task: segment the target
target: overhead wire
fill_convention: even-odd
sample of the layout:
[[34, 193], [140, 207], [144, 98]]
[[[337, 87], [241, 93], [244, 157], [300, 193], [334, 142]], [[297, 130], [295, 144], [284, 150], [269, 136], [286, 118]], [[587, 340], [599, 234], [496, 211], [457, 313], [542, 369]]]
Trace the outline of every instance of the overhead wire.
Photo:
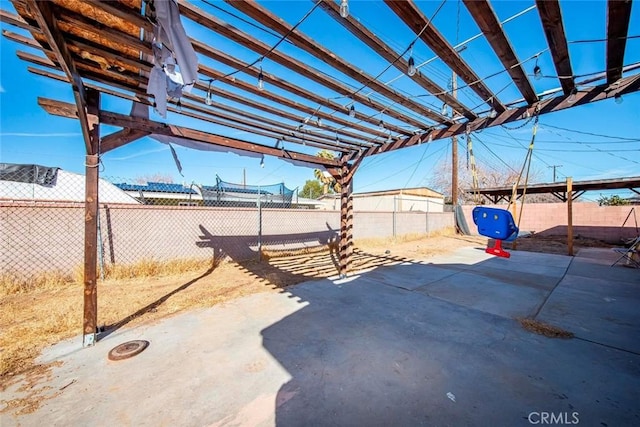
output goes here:
[[[213, 8], [233, 17], [238, 20], [259, 30], [277, 38], [281, 36], [276, 32], [262, 26], [254, 23], [243, 17], [217, 5], [212, 3], [208, 0], [200, 0], [204, 3], [212, 7]], [[285, 42], [293, 45], [293, 43], [287, 39]]]
[[541, 123], [541, 126], [565, 131], [575, 133], [592, 136], [607, 138], [623, 140], [632, 141], [634, 142], [639, 140], [637, 138], [633, 138], [618, 136], [614, 136], [583, 131], [576, 130], [558, 126], [552, 125], [545, 123]]
[[[384, 177], [376, 181], [371, 182], [366, 185], [359, 187], [360, 188], [366, 188], [383, 181], [388, 180], [388, 179], [401, 173], [409, 168], [414, 166], [420, 162], [418, 161], [406, 166], [399, 170], [395, 171], [391, 174]], [[434, 155], [441, 151], [442, 149], [447, 147], [447, 145], [443, 144], [443, 148], [440, 149], [433, 152], [428, 156], [427, 156], [421, 160], [423, 161], [427, 158], [429, 158]]]
[[317, 0], [314, 4], [312, 8], [293, 26], [265, 53], [251, 63], [244, 66], [234, 71], [224, 75], [222, 78], [230, 77], [251, 67], [266, 58], [283, 42], [288, 38], [290, 34], [294, 32], [297, 28], [300, 25], [311, 15], [320, 4], [321, 2]]

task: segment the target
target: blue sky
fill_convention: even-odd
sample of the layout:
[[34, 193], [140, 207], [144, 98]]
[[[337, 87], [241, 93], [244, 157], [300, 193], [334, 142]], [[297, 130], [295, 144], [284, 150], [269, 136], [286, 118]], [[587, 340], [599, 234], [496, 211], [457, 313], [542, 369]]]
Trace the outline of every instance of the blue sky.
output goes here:
[[[576, 180], [640, 176], [640, 93], [625, 95], [622, 105], [610, 100], [542, 116], [532, 167], [538, 171], [541, 182], [552, 182], [552, 165], [563, 165], [556, 170], [560, 179], [571, 176]], [[28, 73], [27, 64], [16, 57], [16, 50], [31, 51], [3, 37], [0, 42], [0, 160], [11, 163], [38, 163], [84, 174], [84, 145], [77, 121], [50, 116], [37, 106], [37, 96], [43, 96], [73, 102], [70, 86]], [[263, 169], [258, 159], [228, 154], [201, 152], [176, 147], [183, 169], [183, 177], [179, 174], [167, 146], [147, 138], [102, 155], [102, 176], [121, 181], [154, 174], [171, 175], [175, 182], [213, 184], [216, 174], [226, 181], [241, 182], [245, 173], [248, 184], [268, 184], [284, 181], [288, 187], [294, 188], [313, 178], [313, 171], [267, 157]], [[451, 158], [451, 140], [443, 140], [366, 159], [355, 176], [355, 192], [430, 185], [436, 164]], [[298, 29], [368, 73], [391, 85], [395, 89], [440, 111], [442, 104], [393, 68], [382, 73], [387, 64], [330, 18], [319, 8]], [[605, 70], [605, 43], [580, 41], [606, 38], [606, 1], [561, 1], [574, 74], [586, 76]], [[542, 80], [531, 80], [537, 93], [557, 88], [559, 84], [540, 24], [533, 2], [499, 1], [492, 3], [501, 21], [524, 12], [503, 26], [527, 72], [532, 73], [536, 55], [545, 76]], [[479, 167], [491, 169], [521, 168], [531, 133], [531, 124], [517, 129], [493, 128], [476, 135], [474, 149]], [[397, 51], [404, 52], [415, 36], [380, 2], [350, 0], [351, 13]], [[417, 2], [427, 16], [435, 16], [433, 23], [453, 44], [475, 37], [480, 32], [463, 5], [454, 0]], [[461, 55], [484, 79], [503, 68], [482, 36], [467, 43]], [[247, 62], [252, 62], [260, 56], [189, 22], [184, 22], [188, 34]], [[450, 72], [423, 43], [416, 42], [412, 52], [417, 63], [431, 61], [420, 70], [446, 89], [449, 84]], [[273, 45], [279, 38], [259, 31], [225, 12], [237, 13], [224, 2], [197, 2], [201, 8]], [[267, 58], [262, 63], [264, 70], [344, 104], [349, 100], [308, 82]], [[268, 1], [263, 5], [293, 25], [314, 5], [308, 1]], [[273, 140], [174, 116], [169, 113], [169, 121], [237, 138], [273, 145]], [[287, 43], [282, 43], [278, 50], [291, 55], [357, 89], [361, 85]], [[484, 81], [506, 104], [521, 97], [505, 72]], [[460, 100], [480, 114], [486, 114], [484, 103], [470, 89], [460, 89]], [[640, 37], [628, 39], [624, 64], [640, 63]], [[640, 6], [633, 4], [629, 36], [640, 35]], [[103, 108], [119, 112], [129, 112], [127, 103], [104, 96]], [[356, 103], [359, 110], [393, 123], [391, 118]], [[204, 63], [226, 72], [234, 70], [203, 58]], [[14, 12], [11, 3], [4, 1], [0, 3], [3, 9]], [[295, 98], [268, 84], [268, 90]], [[250, 82], [255, 79], [238, 73], [237, 78]], [[3, 29], [23, 33], [17, 29], [1, 24]], [[297, 149], [314, 154], [316, 150], [302, 147]], [[103, 136], [114, 130], [103, 126]], [[589, 193], [586, 198], [596, 199], [599, 194]], [[514, 122], [508, 128], [517, 128], [522, 122]], [[466, 156], [462, 146], [459, 155]]]

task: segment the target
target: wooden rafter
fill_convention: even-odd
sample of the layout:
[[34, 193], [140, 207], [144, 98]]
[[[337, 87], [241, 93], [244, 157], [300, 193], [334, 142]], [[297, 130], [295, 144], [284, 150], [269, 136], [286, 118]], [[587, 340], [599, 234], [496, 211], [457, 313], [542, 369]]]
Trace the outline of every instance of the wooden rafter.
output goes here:
[[41, 34], [42, 32], [39, 28], [27, 22], [25, 19], [18, 15], [13, 14], [4, 10], [0, 10], [0, 22], [6, 23], [15, 27], [28, 30], [36, 34]]
[[450, 118], [432, 110], [400, 94], [371, 75], [340, 57], [279, 18], [253, 0], [246, 1], [224, 0], [230, 5], [265, 26], [277, 32], [282, 36], [286, 35], [288, 40], [299, 48], [307, 52], [338, 70], [344, 74], [393, 101], [419, 114], [437, 122], [451, 124]]
[[95, 154], [97, 145], [97, 141], [94, 140], [95, 133], [92, 127], [97, 125], [87, 112], [87, 97], [83, 83], [61, 32], [59, 31], [56, 19], [53, 13], [51, 6], [48, 2], [41, 2], [34, 0], [26, 0], [26, 4], [35, 18], [38, 24], [40, 29], [47, 40], [58, 61], [60, 66], [69, 79], [72, 87], [76, 104], [78, 108], [78, 115], [88, 154]]
[[[360, 93], [356, 94], [348, 87], [335, 79], [329, 77], [309, 67], [302, 62], [290, 56], [275, 50], [269, 54], [269, 59], [337, 93], [350, 98], [354, 101], [367, 106], [377, 111], [385, 111], [386, 115], [421, 129], [429, 126], [424, 122], [372, 99]], [[192, 4], [183, 0], [179, 0], [182, 15], [219, 34], [261, 55], [265, 55], [271, 50], [270, 46], [258, 40], [196, 7]], [[348, 109], [343, 106], [336, 112], [348, 115]]]
[[[189, 139], [207, 144], [211, 144], [232, 149], [284, 158], [321, 166], [336, 167], [340, 164], [338, 160], [328, 159], [288, 150], [283, 150], [219, 135], [213, 134], [190, 128], [163, 123], [112, 112], [101, 110], [97, 113], [101, 123], [114, 126], [132, 129], [160, 135]], [[78, 109], [72, 104], [40, 97], [37, 102], [44, 110], [53, 115], [69, 118], [78, 118]]]
[[101, 153], [105, 153], [139, 139], [150, 134], [147, 132], [126, 128], [106, 136], [101, 139], [100, 148]]
[[[357, 20], [351, 15], [344, 19], [340, 14], [338, 4], [331, 0], [320, 0], [320, 5], [329, 15], [377, 53], [386, 60], [394, 65], [401, 72], [406, 73], [408, 66], [408, 61], [401, 56], [393, 49]], [[417, 72], [414, 76], [407, 76], [441, 101], [449, 105], [456, 111], [462, 114], [470, 120], [477, 118], [476, 114], [421, 72]]]
[[[215, 119], [219, 115], [213, 114], [202, 105], [202, 98], [195, 98], [199, 101], [195, 103], [184, 102], [181, 109], [175, 108], [175, 101], [169, 101], [168, 111], [182, 114], [186, 116], [246, 132], [250, 132], [254, 134], [276, 139], [277, 138], [287, 141], [298, 143], [321, 149], [327, 149], [337, 151], [347, 151], [351, 149], [358, 149], [363, 146], [354, 147], [343, 142], [339, 144], [333, 142], [329, 143], [324, 140], [320, 140], [311, 136], [303, 135], [303, 132], [295, 132], [287, 134], [281, 129], [276, 130], [272, 130], [266, 127], [262, 127], [258, 128], [247, 126], [243, 120], [225, 120]], [[146, 94], [140, 93], [136, 96], [129, 95], [110, 89], [86, 83], [85, 86], [107, 94], [112, 96], [131, 101], [139, 102], [150, 107], [153, 104], [147, 99]], [[28, 70], [33, 73], [60, 81], [68, 82], [66, 77], [40, 69], [29, 67]], [[135, 92], [137, 88], [130, 88], [122, 87], [122, 89]], [[200, 113], [192, 113], [187, 110], [192, 110]]]
[[531, 115], [536, 113], [541, 115], [595, 102], [613, 98], [618, 95], [640, 91], [640, 74], [620, 79], [613, 89], [608, 83], [582, 90], [575, 95], [575, 101], [570, 103], [566, 101], [570, 95], [565, 95], [546, 99], [536, 102], [532, 106], [508, 109], [494, 118], [480, 118], [464, 124], [457, 124], [447, 127], [433, 130], [406, 138], [398, 140], [392, 144], [369, 148], [364, 155], [374, 155], [420, 144], [428, 140], [430, 135], [433, 141], [463, 134], [469, 130], [471, 132], [520, 120], [527, 114]]
[[[293, 94], [335, 111], [342, 113], [341, 115], [347, 114], [344, 105], [338, 103], [338, 102], [321, 97], [309, 90], [293, 84], [287, 80], [278, 77], [270, 73], [262, 71], [269, 84], [289, 92]], [[217, 61], [236, 69], [241, 69], [243, 73], [250, 75], [257, 78], [260, 71], [258, 67], [249, 67], [248, 63], [239, 60], [223, 52], [205, 45], [204, 43], [198, 42], [194, 42], [194, 48], [198, 53], [202, 53]], [[239, 87], [258, 96], [277, 99], [282, 103], [291, 103], [283, 97], [278, 97], [267, 90], [259, 90], [255, 84], [250, 84], [240, 81], [234, 76], [226, 76], [226, 74], [209, 67], [201, 65], [200, 72], [206, 76], [233, 86]], [[361, 112], [356, 111], [355, 118], [372, 124], [378, 124], [379, 117], [371, 117]], [[394, 132], [405, 134], [409, 134], [409, 132], [401, 127], [389, 124], [388, 129]], [[368, 133], [375, 133], [381, 136], [385, 134], [377, 129], [373, 130], [369, 128]], [[333, 120], [331, 114], [325, 112], [325, 117], [330, 120]], [[352, 126], [351, 122], [343, 120], [346, 126]], [[305, 107], [312, 111], [316, 111], [311, 107]]]
[[509, 74], [526, 101], [530, 104], [536, 102], [538, 98], [511, 44], [503, 30], [500, 22], [492, 7], [487, 0], [464, 0], [465, 5], [481, 30], [494, 51]]
[[[386, 138], [388, 134], [375, 127], [369, 127], [344, 119], [338, 115], [296, 102], [290, 98], [278, 95], [267, 90], [259, 91], [254, 84], [250, 84], [234, 77], [223, 78], [225, 74], [200, 64], [200, 72], [208, 78], [215, 79], [258, 96], [307, 114], [316, 116], [328, 122], [333, 122], [340, 125], [339, 134], [359, 138], [364, 136], [349, 132], [346, 128], [354, 129], [378, 137]], [[78, 40], [73, 34], [63, 32], [66, 40], [71, 44], [81, 49], [93, 52], [104, 57], [112, 57], [116, 55], [120, 61], [132, 64], [137, 64], [144, 71], [149, 72], [151, 64], [137, 58], [129, 58], [125, 51], [114, 52], [104, 47], [100, 48]], [[339, 111], [344, 108], [340, 103], [320, 97], [308, 90], [272, 76], [269, 83], [293, 94], [307, 99], [329, 109]], [[248, 64], [241, 62], [236, 59], [201, 42], [191, 39], [197, 52], [230, 66], [242, 69], [247, 74], [257, 77], [258, 71], [257, 67], [245, 68]], [[136, 51], [146, 52], [149, 47], [139, 40], [135, 40], [113, 29], [104, 29], [104, 33], [119, 41], [119, 46], [131, 48]], [[90, 28], [91, 24], [86, 18], [75, 15], [67, 11], [63, 11], [60, 16], [76, 25], [82, 22], [83, 28]], [[33, 47], [36, 42], [23, 36], [4, 34], [13, 40]], [[263, 104], [255, 103], [245, 97], [235, 95], [235, 102], [240, 98], [241, 102], [264, 111]], [[356, 112], [356, 119], [377, 125], [379, 119], [369, 117], [360, 112]], [[410, 134], [406, 129], [390, 124], [388, 130], [401, 134]], [[19, 16], [6, 13], [7, 20], [15, 21], [20, 20]], [[226, 92], [214, 84], [213, 91], [220, 90], [220, 94], [224, 96]], [[34, 32], [38, 28], [25, 24], [24, 28]], [[278, 111], [277, 116], [284, 117], [282, 113]], [[298, 122], [302, 123], [305, 118], [300, 118]], [[363, 137], [367, 140], [372, 141], [370, 137]], [[339, 128], [333, 128], [334, 132]]]
[[562, 88], [565, 95], [570, 94], [575, 87], [572, 69], [560, 6], [557, 0], [536, 0], [537, 9], [540, 17], [547, 41]]
[[631, 9], [632, 4], [631, 0], [609, 0], [607, 11], [607, 36], [606, 65], [607, 81], [610, 85], [622, 77], [622, 71], [628, 31], [630, 21]]
[[498, 113], [504, 112], [506, 108], [492, 91], [486, 86], [482, 80], [469, 66], [460, 56], [454, 48], [431, 24], [427, 18], [419, 9], [413, 1], [406, 1], [384, 0], [387, 5], [416, 35], [420, 34], [420, 39], [430, 47], [440, 58], [449, 67], [475, 92]]
[[[265, 136], [307, 144], [319, 148], [340, 151], [370, 146], [373, 142], [381, 145], [381, 141], [372, 140], [353, 134], [356, 139], [342, 138], [337, 144], [332, 136], [310, 130], [306, 128], [299, 129], [294, 126], [286, 125], [281, 122], [263, 117], [223, 104], [215, 103], [215, 108], [232, 113], [228, 114], [204, 106], [204, 98], [191, 94], [184, 94], [184, 98], [194, 100], [196, 103], [182, 102], [182, 108], [194, 110], [202, 114], [195, 117], [181, 109], [171, 108], [170, 111], [240, 130], [252, 132]], [[134, 86], [121, 86], [122, 89], [135, 92], [139, 98], [132, 97], [109, 89], [92, 86], [98, 90], [125, 99], [140, 102], [151, 105], [146, 99], [148, 95], [142, 91], [146, 85], [140, 80], [140, 87]], [[46, 58], [23, 52], [17, 51], [18, 56], [23, 60], [54, 69], [61, 69], [52, 62]], [[51, 73], [42, 72], [38, 74], [68, 82], [68, 80]], [[97, 74], [89, 72], [86, 77], [101, 81]], [[216, 117], [223, 120], [215, 120], [210, 117]]]

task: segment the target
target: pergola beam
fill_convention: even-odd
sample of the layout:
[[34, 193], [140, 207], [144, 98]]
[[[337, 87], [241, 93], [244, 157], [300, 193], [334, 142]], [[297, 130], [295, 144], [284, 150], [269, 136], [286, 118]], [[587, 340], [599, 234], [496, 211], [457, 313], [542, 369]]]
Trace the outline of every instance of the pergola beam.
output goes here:
[[366, 155], [378, 154], [423, 143], [428, 140], [430, 135], [433, 141], [463, 134], [467, 131], [471, 132], [512, 122], [523, 119], [527, 113], [530, 116], [534, 114], [541, 115], [612, 98], [618, 95], [640, 91], [640, 74], [620, 79], [615, 85], [604, 84], [582, 90], [575, 95], [575, 102], [567, 102], [568, 96], [559, 96], [540, 101], [528, 107], [511, 108], [493, 118], [481, 118], [467, 123], [453, 125], [449, 127], [431, 130], [411, 137], [397, 140], [395, 143], [368, 149]]
[[464, 0], [465, 5], [510, 76], [528, 104], [532, 104], [539, 100], [509, 40], [503, 30], [500, 22], [491, 5], [485, 0]]
[[[220, 81], [260, 97], [319, 118], [339, 124], [341, 129], [333, 129], [339, 133], [354, 137], [358, 135], [344, 130], [345, 126], [378, 137], [386, 138], [388, 134], [376, 128], [369, 127], [344, 119], [338, 115], [329, 113], [307, 105], [301, 104], [289, 98], [275, 94], [267, 90], [259, 91], [255, 85], [244, 82], [232, 76], [227, 77], [221, 72], [200, 64], [199, 69], [200, 73], [209, 78]], [[195, 50], [199, 53], [234, 68], [242, 69], [245, 74], [257, 77], [259, 70], [255, 67], [247, 68], [248, 64], [194, 39], [190, 39]], [[329, 109], [342, 112], [344, 106], [334, 101], [323, 98], [310, 91], [290, 83], [285, 80], [270, 76], [270, 83], [287, 91]], [[120, 61], [130, 64], [136, 64], [144, 70], [152, 65], [138, 58], [129, 58], [127, 53], [122, 50], [118, 52], [110, 52], [77, 41], [77, 37], [72, 34], [63, 32], [65, 38], [72, 45], [84, 50], [89, 47], [91, 51], [105, 57], [116, 55]], [[150, 46], [142, 41], [134, 39], [129, 36], [111, 28], [102, 28], [103, 33], [117, 41], [119, 46], [125, 47], [142, 52], [150, 53]], [[92, 28], [88, 18], [79, 16], [65, 9], [61, 14], [63, 21], [86, 30]], [[37, 42], [22, 36], [15, 36], [10, 33], [4, 35], [13, 40], [33, 47]], [[357, 111], [355, 119], [377, 125], [378, 120]], [[251, 105], [253, 101], [235, 94], [235, 102], [240, 102], [265, 111], [260, 105]], [[387, 123], [387, 129], [400, 134], [410, 134], [406, 129]], [[4, 13], [6, 20], [19, 22], [21, 18], [17, 15]], [[25, 29], [37, 33], [39, 29], [28, 24], [23, 20]], [[219, 91], [224, 97], [225, 91], [213, 86], [212, 91]], [[280, 112], [277, 116], [284, 116]], [[96, 5], [102, 6], [103, 2]], [[369, 138], [370, 143], [374, 141]], [[303, 118], [298, 121], [302, 122]]]
[[[209, 133], [185, 127], [167, 124], [146, 119], [100, 110], [98, 114], [101, 123], [114, 126], [139, 130], [153, 134], [190, 139], [195, 141], [227, 148], [299, 161], [325, 167], [338, 167], [340, 164], [338, 160], [328, 159], [288, 150], [283, 150], [223, 136]], [[46, 98], [38, 97], [38, 103], [44, 110], [53, 115], [69, 118], [78, 118], [75, 105]]]
[[416, 5], [413, 1], [406, 1], [384, 0], [387, 5], [416, 35], [420, 35], [420, 39], [472, 89], [485, 102], [492, 106], [495, 111], [499, 113], [504, 112], [506, 108], [492, 92], [483, 82], [481, 78], [463, 60], [455, 49], [432, 24]]
[[[282, 128], [277, 132], [264, 132], [248, 126], [236, 124], [239, 123], [244, 123], [244, 121], [235, 120], [235, 123], [212, 118], [211, 111], [201, 105], [203, 102], [202, 98], [190, 94], [188, 97], [197, 101], [196, 105], [188, 102], [182, 103], [182, 110], [170, 106], [167, 110], [174, 113], [178, 113], [213, 123], [271, 138], [279, 138], [285, 141], [305, 144], [309, 146], [321, 149], [327, 149], [335, 151], [347, 151], [353, 149], [358, 149], [365, 145], [361, 145], [356, 147], [350, 146], [343, 142], [339, 144], [323, 141], [316, 143], [314, 138], [308, 138], [302, 134], [307, 134], [304, 130], [286, 133]], [[90, 87], [106, 94], [135, 102], [139, 102], [152, 107], [152, 103], [147, 98], [146, 94], [138, 92], [136, 88], [127, 87], [123, 86], [122, 89], [134, 92], [137, 95], [128, 95], [114, 90], [89, 83], [85, 83], [85, 87]], [[30, 72], [59, 81], [68, 82], [65, 77], [48, 71], [31, 67], [27, 67]], [[186, 112], [186, 108], [205, 113], [207, 115], [197, 115]], [[170, 100], [169, 103], [175, 105], [175, 101]], [[57, 67], [50, 65], [51, 68], [57, 69]], [[89, 74], [87, 77], [92, 78]]]
[[58, 27], [57, 20], [53, 13], [50, 2], [31, 0], [25, 0], [27, 6], [33, 15], [56, 58], [63, 71], [67, 76], [71, 84], [75, 100], [78, 110], [78, 114], [83, 135], [85, 142], [87, 154], [96, 154], [97, 142], [94, 138], [95, 134], [90, 126], [89, 119], [87, 112], [87, 98], [82, 80], [69, 51], [62, 33]]
[[288, 40], [297, 47], [312, 55], [346, 75], [398, 104], [438, 123], [452, 123], [449, 118], [424, 106], [401, 94], [379, 81], [373, 76], [345, 60], [310, 38], [263, 7], [253, 0], [246, 1], [224, 0], [230, 5], [256, 21], [278, 33], [282, 36], [286, 35]]
[[[326, 76], [298, 60], [277, 50], [272, 50], [270, 46], [256, 39], [225, 22], [202, 10], [191, 3], [184, 0], [179, 0], [181, 14], [206, 28], [220, 34], [236, 43], [261, 55], [268, 55], [269, 59], [334, 92], [350, 98], [354, 101], [377, 111], [384, 111], [389, 116], [420, 129], [427, 127], [424, 122], [401, 112], [361, 94], [355, 93], [350, 88], [333, 78]], [[338, 111], [344, 114], [348, 114], [348, 109], [344, 105]], [[269, 75], [265, 73], [265, 81], [269, 84]]]
[[[317, 148], [330, 149], [343, 149], [351, 145], [353, 149], [374, 144], [381, 144], [382, 142], [367, 138], [349, 131], [335, 130], [341, 134], [357, 138], [359, 140], [341, 139], [341, 144], [334, 144], [334, 139], [328, 135], [306, 129], [299, 129], [294, 126], [284, 124], [278, 121], [250, 113], [243, 110], [221, 104], [216, 102], [214, 107], [260, 123], [248, 123], [256, 128], [285, 135], [303, 134], [309, 136], [300, 138], [300, 141], [309, 142], [318, 142], [326, 145]], [[238, 123], [247, 124], [245, 120], [241, 120], [230, 115], [214, 111], [210, 108], [204, 108], [204, 99], [195, 95], [186, 93], [184, 96], [197, 102], [198, 104], [182, 104], [203, 113], [208, 114]], [[4, 30], [3, 35], [10, 39], [40, 50], [47, 54], [51, 52], [38, 44], [33, 40]], [[23, 60], [45, 66], [59, 69], [45, 57], [37, 57], [27, 53], [18, 51], [18, 56]], [[138, 86], [127, 87], [127, 89], [136, 92], [139, 97], [148, 97], [143, 93], [137, 91], [145, 89], [146, 85], [140, 80]], [[79, 59], [82, 68], [89, 68], [85, 60]], [[292, 115], [294, 121], [303, 122], [303, 118]], [[112, 95], [124, 97], [120, 94], [101, 90]], [[280, 130], [270, 127], [266, 129], [265, 124], [281, 128]], [[289, 114], [283, 111], [278, 114], [285, 117]], [[61, 80], [57, 75], [49, 75], [49, 77]], [[141, 65], [148, 72], [151, 66]], [[207, 88], [202, 85], [195, 85], [206, 91]], [[249, 127], [243, 126], [242, 130], [251, 130]], [[360, 141], [368, 142], [370, 144], [364, 144]], [[218, 124], [228, 124], [223, 121]]]
[[125, 145], [150, 134], [147, 132], [126, 128], [119, 131], [113, 133], [102, 138], [100, 145], [101, 152], [104, 153]]
[[[378, 37], [371, 31], [352, 16], [344, 18], [340, 15], [338, 4], [331, 0], [319, 0], [321, 8], [338, 23], [344, 27], [360, 40], [366, 44], [379, 55], [393, 65], [401, 72], [406, 73], [409, 65], [407, 60], [401, 56], [392, 48]], [[476, 114], [421, 72], [417, 71], [413, 76], [406, 76], [436, 97], [436, 98], [452, 107], [456, 111], [463, 115], [470, 120], [477, 118]]]
[[536, 4], [550, 51], [552, 56], [556, 71], [560, 81], [564, 94], [569, 95], [575, 87], [575, 84], [563, 22], [560, 6], [557, 0], [536, 0]]
[[630, 20], [632, 0], [609, 0], [607, 10], [607, 36], [606, 59], [607, 69], [606, 67], [607, 83], [612, 84], [621, 78], [628, 31]]
[[42, 31], [37, 27], [28, 22], [24, 19], [18, 15], [13, 14], [4, 10], [0, 10], [0, 22], [6, 23], [15, 27], [23, 29], [28, 30], [33, 33], [38, 34], [42, 34]]

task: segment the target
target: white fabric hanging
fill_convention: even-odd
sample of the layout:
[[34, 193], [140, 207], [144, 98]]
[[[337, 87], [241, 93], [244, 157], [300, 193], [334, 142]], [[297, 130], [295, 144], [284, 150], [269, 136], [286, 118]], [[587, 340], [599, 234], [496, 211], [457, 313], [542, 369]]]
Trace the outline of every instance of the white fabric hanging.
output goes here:
[[172, 51], [178, 65], [184, 81], [189, 85], [195, 83], [198, 79], [198, 62], [196, 54], [181, 22], [179, 10], [176, 0], [154, 0], [157, 24], [155, 28], [154, 35], [157, 41], [165, 45]]

